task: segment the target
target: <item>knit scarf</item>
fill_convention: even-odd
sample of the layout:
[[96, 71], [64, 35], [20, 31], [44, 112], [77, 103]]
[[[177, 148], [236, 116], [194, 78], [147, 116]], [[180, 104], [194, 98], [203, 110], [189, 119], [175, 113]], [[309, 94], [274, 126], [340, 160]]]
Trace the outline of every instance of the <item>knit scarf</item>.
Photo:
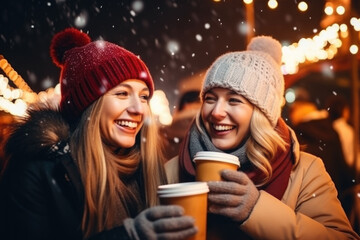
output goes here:
[[[277, 131], [287, 144], [285, 151], [280, 148], [277, 151], [274, 158], [270, 161], [272, 169], [272, 175], [269, 181], [264, 185], [257, 188], [260, 190], [264, 190], [275, 197], [281, 200], [282, 197], [287, 187], [293, 163], [293, 157], [291, 149], [291, 139], [289, 130], [284, 120], [280, 118], [276, 127]], [[180, 147], [179, 159], [180, 169], [180, 181], [182, 182], [195, 181], [195, 166], [192, 160], [197, 151], [212, 151], [223, 152], [212, 144], [210, 137], [206, 134], [201, 134], [194, 123], [193, 123], [190, 129], [187, 133]], [[231, 152], [226, 152], [238, 156], [241, 164], [240, 170], [246, 173], [255, 184], [262, 180], [264, 177], [263, 173], [251, 163], [246, 154], [246, 144], [244, 140], [237, 149]], [[203, 132], [207, 131], [201, 126]]]

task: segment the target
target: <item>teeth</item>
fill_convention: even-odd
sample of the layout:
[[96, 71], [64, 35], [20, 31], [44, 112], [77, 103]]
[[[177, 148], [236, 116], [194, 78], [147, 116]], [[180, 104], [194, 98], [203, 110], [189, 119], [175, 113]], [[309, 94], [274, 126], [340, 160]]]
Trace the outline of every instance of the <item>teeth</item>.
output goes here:
[[214, 125], [215, 130], [220, 131], [224, 131], [233, 129], [233, 126], [223, 125]]
[[138, 124], [136, 122], [124, 121], [118, 121], [117, 123], [122, 126], [124, 126], [132, 128], [136, 128]]

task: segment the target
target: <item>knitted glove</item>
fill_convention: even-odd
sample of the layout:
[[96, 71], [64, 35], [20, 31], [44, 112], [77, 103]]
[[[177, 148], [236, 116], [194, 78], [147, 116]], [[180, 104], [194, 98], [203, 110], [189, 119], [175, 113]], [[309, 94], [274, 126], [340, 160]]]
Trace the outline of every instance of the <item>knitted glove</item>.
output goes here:
[[181, 206], [170, 205], [165, 206], [157, 206], [149, 208], [143, 211], [134, 218], [128, 218], [124, 220], [124, 225], [131, 239], [136, 240], [153, 240], [157, 239], [168, 240], [185, 239], [195, 234], [198, 231], [194, 225], [194, 218], [187, 216], [183, 216], [184, 211]]
[[221, 174], [223, 181], [216, 181], [208, 182], [209, 190], [208, 198], [209, 212], [212, 213], [222, 215], [240, 224], [244, 222], [249, 216], [252, 210], [258, 199], [260, 194], [253, 182], [251, 181], [245, 173], [236, 171], [228, 170], [223, 170]]

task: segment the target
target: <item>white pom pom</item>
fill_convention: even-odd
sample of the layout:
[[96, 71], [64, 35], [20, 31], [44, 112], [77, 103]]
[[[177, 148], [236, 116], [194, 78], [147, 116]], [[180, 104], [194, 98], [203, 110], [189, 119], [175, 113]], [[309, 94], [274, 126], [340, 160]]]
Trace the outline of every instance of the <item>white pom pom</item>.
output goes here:
[[250, 50], [264, 52], [268, 54], [273, 57], [276, 62], [280, 65], [281, 65], [282, 53], [282, 47], [279, 41], [269, 36], [257, 36], [253, 38], [252, 38], [250, 42], [247, 47], [247, 50]]

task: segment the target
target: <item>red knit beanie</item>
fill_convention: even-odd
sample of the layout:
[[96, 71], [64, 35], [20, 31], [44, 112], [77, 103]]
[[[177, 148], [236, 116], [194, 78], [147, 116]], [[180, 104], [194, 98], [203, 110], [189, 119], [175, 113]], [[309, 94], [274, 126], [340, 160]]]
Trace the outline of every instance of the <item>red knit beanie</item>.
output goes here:
[[105, 41], [100, 40], [91, 42], [90, 37], [86, 34], [74, 28], [69, 28], [56, 34], [51, 41], [50, 52], [53, 61], [57, 66], [61, 68], [60, 80], [61, 90], [61, 96], [60, 109], [65, 116], [70, 119], [77, 119], [88, 106], [111, 89], [127, 79], [136, 79], [143, 80], [149, 88], [151, 97], [154, 90], [154, 84], [148, 68], [142, 60], [129, 51], [115, 44]]

